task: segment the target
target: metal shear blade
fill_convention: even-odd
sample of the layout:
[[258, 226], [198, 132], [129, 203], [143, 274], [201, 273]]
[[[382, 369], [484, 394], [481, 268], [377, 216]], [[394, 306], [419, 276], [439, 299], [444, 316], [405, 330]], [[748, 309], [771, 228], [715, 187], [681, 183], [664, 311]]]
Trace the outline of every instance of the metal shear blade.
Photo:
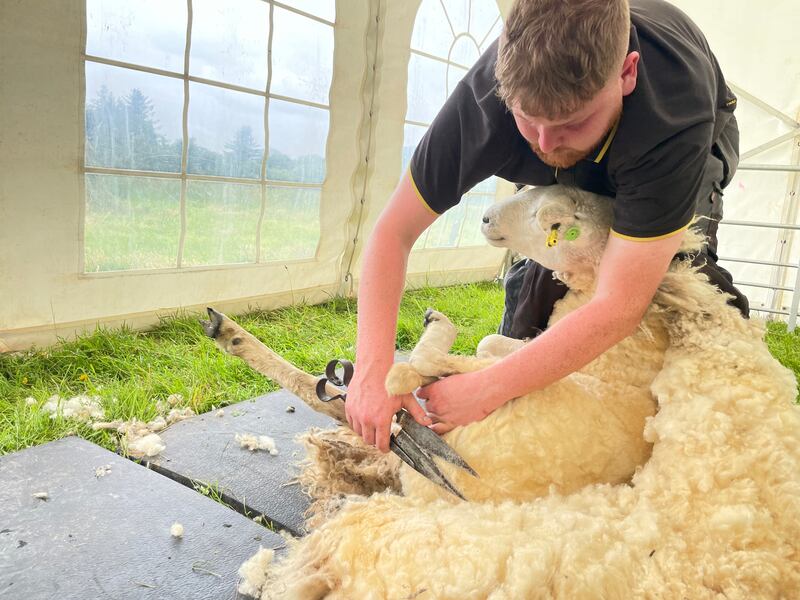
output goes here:
[[442, 487], [462, 500], [467, 500], [455, 486], [451, 483], [434, 462], [430, 455], [414, 440], [411, 434], [403, 429], [396, 434], [392, 434], [390, 438], [390, 449], [413, 469], [434, 483]]
[[465, 470], [475, 477], [479, 477], [472, 467], [451, 447], [437, 434], [429, 428], [419, 424], [406, 410], [401, 410], [397, 415], [397, 421], [401, 428], [408, 433], [410, 438], [431, 454], [438, 456], [444, 460]]
[[[402, 409], [396, 415], [400, 431], [390, 436], [390, 449], [413, 469], [431, 481], [463, 500], [465, 499], [458, 489], [448, 480], [435, 463], [432, 457], [437, 456], [467, 471], [473, 476], [478, 477], [477, 473], [445, 442], [435, 432], [417, 423], [408, 411]], [[346, 400], [346, 388], [353, 376], [354, 368], [350, 361], [335, 359], [326, 365], [326, 375], [318, 380], [316, 391], [318, 398], [325, 403], [337, 399]], [[338, 389], [341, 393], [331, 396], [327, 391], [329, 383]], [[342, 377], [337, 372], [337, 367], [341, 367]]]

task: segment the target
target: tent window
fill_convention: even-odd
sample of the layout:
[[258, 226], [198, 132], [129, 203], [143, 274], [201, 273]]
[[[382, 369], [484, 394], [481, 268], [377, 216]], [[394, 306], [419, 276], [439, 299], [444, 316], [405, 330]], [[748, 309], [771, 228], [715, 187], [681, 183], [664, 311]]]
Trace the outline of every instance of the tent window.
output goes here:
[[330, 113], [329, 92], [332, 78], [335, 0], [233, 0], [137, 0], [87, 0], [86, 84], [84, 270], [88, 272], [163, 269], [306, 259], [314, 257], [320, 236], [319, 214]]
[[[445, 100], [485, 49], [499, 35], [502, 25], [499, 11], [495, 0], [423, 0], [418, 11], [412, 35], [408, 74], [407, 109], [402, 157], [402, 172], [404, 172], [416, 146]], [[418, 239], [415, 249], [464, 247], [485, 244], [479, 229], [481, 214], [494, 201], [497, 180], [493, 177], [477, 186], [464, 195], [460, 203], [442, 216]]]

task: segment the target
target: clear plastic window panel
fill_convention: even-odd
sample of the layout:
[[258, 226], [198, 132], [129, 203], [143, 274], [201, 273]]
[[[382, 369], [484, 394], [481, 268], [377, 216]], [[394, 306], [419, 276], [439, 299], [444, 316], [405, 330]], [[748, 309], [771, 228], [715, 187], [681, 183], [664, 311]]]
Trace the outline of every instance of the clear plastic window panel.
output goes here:
[[404, 137], [402, 153], [402, 165], [401, 174], [406, 171], [416, 148], [427, 130], [426, 127], [410, 124], [404, 124]]
[[261, 186], [244, 184], [197, 181], [188, 181], [186, 195], [186, 233], [182, 262], [183, 266], [217, 265], [256, 262], [257, 226], [261, 209]]
[[490, 45], [497, 39], [498, 39], [502, 31], [503, 24], [501, 19], [498, 18], [495, 22], [494, 26], [490, 30], [483, 38], [478, 39], [480, 51], [484, 52], [487, 48]]
[[192, 0], [193, 14], [189, 73], [193, 76], [263, 91], [266, 91], [268, 68], [269, 12], [269, 4], [260, 0]]
[[183, 84], [181, 80], [87, 61], [86, 66], [85, 138], [85, 161], [88, 166], [168, 172], [180, 172], [182, 147]]
[[[416, 147], [427, 129], [420, 125], [431, 123], [445, 101], [480, 55], [499, 33], [502, 25], [497, 4], [492, 0], [423, 0], [418, 10], [412, 37], [408, 72], [407, 111], [402, 154], [402, 172], [404, 172]], [[483, 213], [493, 201], [496, 193], [496, 178], [493, 177], [481, 183], [462, 197], [461, 202], [438, 218], [415, 243], [413, 250], [477, 246], [486, 244], [480, 231], [480, 224]], [[414, 50], [442, 58], [443, 62], [414, 52]]]
[[329, 121], [329, 110], [273, 99], [271, 99], [269, 105], [269, 121], [270, 145], [267, 166], [267, 178], [274, 181], [285, 181], [309, 183], [322, 183], [325, 177], [325, 149], [328, 135]]
[[[463, 197], [461, 202], [464, 206], [464, 222], [458, 244], [459, 247], [481, 246], [486, 244], [485, 238], [481, 232], [481, 228], [483, 213], [494, 203], [494, 194], [468, 194]], [[492, 187], [496, 182], [495, 177], [485, 181], [486, 187]]]
[[447, 82], [447, 95], [448, 97], [452, 94], [455, 89], [457, 85], [463, 78], [467, 73], [467, 71], [451, 64], [452, 65], [448, 65]]
[[[181, 204], [179, 180], [96, 174], [86, 174], [85, 264], [87, 272], [253, 263], [262, 251], [262, 261], [312, 258], [319, 242], [320, 186], [325, 178], [325, 157], [330, 111], [303, 103], [328, 104], [332, 76], [334, 32], [331, 25], [261, 0], [192, 0], [192, 42], [190, 46], [189, 75], [222, 84], [189, 83], [187, 171], [184, 248], [180, 249]], [[180, 174], [183, 145], [184, 83], [181, 79], [98, 63], [86, 60], [86, 166]], [[126, 0], [87, 0], [87, 54], [181, 74], [184, 68], [188, 16], [186, 0], [140, 0], [134, 5]], [[335, 0], [286, 0], [286, 5], [332, 23], [335, 19]], [[264, 117], [269, 114], [269, 157], [265, 174], [268, 180], [315, 184], [313, 188], [265, 185], [261, 175], [266, 151]], [[193, 180], [192, 175], [253, 179], [254, 185]], [[257, 231], [263, 198], [270, 198], [262, 224], [263, 244], [257, 249]], [[266, 90], [269, 72], [270, 9], [273, 13], [271, 89]], [[265, 98], [266, 92], [285, 96], [297, 102]], [[248, 88], [261, 93], [224, 89], [226, 85]]]
[[84, 231], [85, 272], [99, 272], [176, 267], [180, 234], [180, 181], [167, 179], [96, 174], [87, 174], [85, 179], [86, 207]]
[[86, 49], [87, 54], [179, 73], [183, 73], [187, 22], [187, 2], [183, 0], [138, 0], [134, 2], [127, 0], [87, 0], [86, 5], [87, 32]]
[[325, 105], [329, 105], [329, 91], [332, 78], [334, 34], [332, 26], [305, 17], [279, 7], [274, 8], [274, 30], [272, 44], [272, 78], [270, 86], [270, 93]]
[[471, 0], [441, 0], [446, 12], [447, 18], [452, 28], [456, 35], [463, 32], [467, 32], [469, 27], [470, 9]]
[[447, 64], [436, 60], [412, 53], [409, 60], [408, 73], [407, 108], [406, 120], [430, 124], [445, 101], [447, 92]]
[[480, 47], [481, 52], [499, 35], [502, 24], [501, 17], [495, 0], [471, 0], [471, 11], [469, 32], [478, 43]]
[[468, 34], [459, 34], [459, 36], [455, 39], [450, 52], [449, 60], [454, 63], [464, 66], [468, 66], [474, 64], [480, 56], [480, 51], [476, 41]]
[[282, 0], [282, 4], [289, 6], [321, 18], [331, 22], [335, 22], [335, 0]]
[[261, 234], [261, 261], [281, 261], [314, 258], [320, 237], [320, 188], [308, 188], [268, 186], [266, 209]]
[[442, 215], [430, 226], [427, 238], [425, 244], [425, 249], [448, 248], [452, 248], [457, 247], [461, 234], [462, 227], [464, 223], [465, 207], [463, 203], [459, 204], [449, 209]]
[[414, 26], [411, 43], [411, 48], [420, 51], [445, 59], [448, 57], [453, 37], [444, 9], [440, 0], [423, 0], [418, 10]]
[[189, 142], [187, 172], [196, 174], [260, 179], [264, 150], [264, 97], [248, 93], [225, 89], [198, 83], [191, 83], [188, 120]]

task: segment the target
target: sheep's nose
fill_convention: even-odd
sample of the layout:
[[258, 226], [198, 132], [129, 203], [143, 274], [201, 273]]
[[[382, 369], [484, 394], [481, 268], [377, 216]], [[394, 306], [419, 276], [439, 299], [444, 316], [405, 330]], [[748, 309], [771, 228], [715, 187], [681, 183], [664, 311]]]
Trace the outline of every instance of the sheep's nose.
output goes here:
[[489, 217], [485, 216], [482, 218], [482, 222], [485, 224], [488, 224], [490, 221]]

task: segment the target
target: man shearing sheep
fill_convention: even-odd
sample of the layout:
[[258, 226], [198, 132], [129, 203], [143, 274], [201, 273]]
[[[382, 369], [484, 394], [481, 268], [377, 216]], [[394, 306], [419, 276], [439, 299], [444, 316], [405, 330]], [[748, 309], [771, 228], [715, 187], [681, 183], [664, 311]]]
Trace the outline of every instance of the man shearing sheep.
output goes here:
[[[454, 90], [418, 146], [408, 169], [379, 219], [367, 243], [359, 290], [357, 367], [345, 404], [349, 423], [366, 442], [387, 451], [391, 417], [402, 407], [439, 433], [480, 419], [510, 399], [547, 385], [580, 368], [636, 329], [695, 215], [707, 216], [697, 224], [709, 237], [708, 250], [696, 259], [713, 282], [734, 297], [733, 302], [747, 317], [748, 301], [732, 284], [731, 276], [716, 264], [716, 225], [722, 214], [722, 190], [729, 182], [738, 164], [738, 131], [733, 112], [737, 104], [701, 31], [684, 13], [662, 0], [602, 0], [516, 0], [498, 41], [492, 44]], [[489, 368], [446, 378], [420, 389], [419, 396], [427, 400], [427, 416], [411, 395], [390, 398], [384, 390], [384, 378], [392, 364], [398, 311], [409, 253], [415, 240], [440, 214], [458, 203], [464, 193], [493, 174], [521, 185], [567, 184], [614, 198], [614, 224], [600, 267], [596, 292], [589, 302], [547, 329], [554, 303], [565, 295], [566, 287], [553, 279], [552, 272], [529, 260], [515, 265], [506, 280], [506, 305], [500, 333], [534, 340]]]

